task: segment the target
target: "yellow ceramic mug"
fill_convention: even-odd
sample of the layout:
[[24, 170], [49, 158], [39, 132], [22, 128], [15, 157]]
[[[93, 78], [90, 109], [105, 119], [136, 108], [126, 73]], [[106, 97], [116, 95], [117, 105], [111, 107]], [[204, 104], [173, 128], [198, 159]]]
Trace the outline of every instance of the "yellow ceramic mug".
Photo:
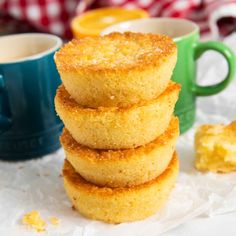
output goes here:
[[101, 31], [107, 27], [117, 23], [129, 20], [144, 18], [148, 18], [148, 13], [145, 11], [141, 9], [134, 9], [114, 8], [110, 7], [108, 8], [101, 8], [93, 10], [91, 10], [81, 15], [74, 18], [71, 23], [71, 27], [73, 34], [75, 38], [80, 38], [88, 36], [96, 36], [100, 35]]

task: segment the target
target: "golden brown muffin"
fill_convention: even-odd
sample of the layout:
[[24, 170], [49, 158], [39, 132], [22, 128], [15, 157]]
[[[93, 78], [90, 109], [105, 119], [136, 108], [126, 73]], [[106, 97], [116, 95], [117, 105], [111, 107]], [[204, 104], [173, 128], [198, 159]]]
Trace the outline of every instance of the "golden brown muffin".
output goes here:
[[118, 223], [139, 220], [143, 219], [155, 213], [165, 204], [172, 189], [176, 181], [179, 167], [177, 156], [174, 153], [172, 160], [164, 173], [155, 179], [140, 185], [135, 186], [128, 188], [119, 188], [99, 187], [88, 182], [77, 173], [75, 171], [69, 162], [65, 160], [63, 169], [64, 185], [68, 196], [72, 202], [73, 206], [83, 215], [89, 218], [104, 221], [110, 223]]
[[196, 159], [195, 162], [196, 168], [201, 171], [205, 171], [220, 172], [227, 173], [232, 171], [236, 171], [236, 121], [235, 121], [228, 125], [221, 125], [223, 124], [215, 125], [203, 125], [199, 127], [196, 133], [195, 138]]
[[126, 187], [141, 184], [149, 181], [160, 175], [167, 167], [171, 159], [174, 152], [177, 139], [179, 135], [179, 125], [178, 118], [173, 117], [167, 130], [160, 136], [152, 142], [134, 149], [114, 150], [101, 150], [88, 148], [77, 143], [72, 137], [66, 129], [64, 129], [61, 139], [61, 144], [65, 151], [67, 159], [77, 172], [87, 181], [100, 186], [115, 187]]
[[100, 106], [107, 107], [111, 107], [115, 106], [124, 107], [134, 104], [154, 99], [166, 89], [176, 63], [177, 53], [176, 45], [169, 36], [135, 33], [128, 32], [123, 34], [119, 33], [113, 33], [109, 35], [92, 38], [86, 38], [77, 40], [73, 40], [60, 49], [55, 56], [55, 61], [62, 80], [65, 87], [69, 93], [80, 105], [95, 108]]
[[119, 149], [132, 148], [146, 144], [155, 139], [165, 131], [169, 124], [180, 89], [180, 86], [175, 83], [171, 82], [165, 92], [152, 101], [146, 102], [132, 106], [128, 108], [111, 107], [107, 108], [101, 107], [97, 109], [85, 108], [76, 103], [67, 92], [63, 86], [59, 87], [55, 99], [55, 105], [57, 113], [72, 136], [77, 142], [88, 147], [96, 149]]

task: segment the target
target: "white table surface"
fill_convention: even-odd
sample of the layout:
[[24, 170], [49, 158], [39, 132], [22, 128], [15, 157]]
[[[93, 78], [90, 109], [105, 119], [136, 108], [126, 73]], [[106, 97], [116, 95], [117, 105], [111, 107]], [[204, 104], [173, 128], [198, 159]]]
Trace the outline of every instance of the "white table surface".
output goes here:
[[185, 223], [170, 231], [161, 235], [162, 236], [235, 236], [236, 234], [236, 212], [232, 212], [234, 213], [223, 214], [225, 215], [220, 215], [212, 217], [198, 217]]

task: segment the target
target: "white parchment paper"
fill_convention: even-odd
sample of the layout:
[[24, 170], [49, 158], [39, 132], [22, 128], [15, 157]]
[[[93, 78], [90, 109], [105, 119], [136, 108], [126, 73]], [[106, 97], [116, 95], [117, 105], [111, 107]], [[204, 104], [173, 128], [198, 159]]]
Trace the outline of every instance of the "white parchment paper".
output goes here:
[[[200, 215], [211, 216], [236, 211], [236, 173], [228, 174], [213, 174], [211, 173], [203, 174], [196, 171], [193, 165], [194, 156], [193, 139], [195, 129], [199, 124], [208, 123], [217, 123], [221, 122], [226, 123], [236, 119], [236, 79], [225, 91], [218, 95], [206, 98], [198, 98], [198, 107], [196, 123], [193, 128], [179, 138], [177, 149], [180, 159], [180, 174], [176, 185], [166, 206], [157, 214], [143, 221], [115, 225], [111, 225], [96, 221], [86, 219], [71, 208], [71, 204], [68, 199], [64, 191], [62, 179], [60, 176], [64, 155], [62, 150], [40, 159], [23, 162], [14, 163], [0, 162], [0, 235], [6, 235], [10, 236], [21, 235], [47, 235], [70, 236], [139, 236], [144, 235], [155, 236], [167, 231], [191, 219]], [[201, 84], [208, 84], [216, 81], [225, 76], [226, 72], [226, 64], [222, 59], [214, 53], [208, 53], [202, 57], [199, 63], [200, 70], [198, 74], [199, 80]], [[22, 215], [34, 209], [39, 211], [44, 219], [54, 216], [59, 218], [61, 222], [59, 226], [53, 226], [48, 224], [46, 233], [36, 233], [32, 230], [21, 224]], [[229, 45], [235, 50], [236, 35], [233, 35], [225, 41]]]

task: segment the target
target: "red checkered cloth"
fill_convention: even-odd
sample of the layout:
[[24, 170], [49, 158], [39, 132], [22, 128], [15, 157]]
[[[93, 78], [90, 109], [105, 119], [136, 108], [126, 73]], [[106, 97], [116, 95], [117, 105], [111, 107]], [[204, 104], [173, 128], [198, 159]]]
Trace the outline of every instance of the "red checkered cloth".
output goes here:
[[[121, 6], [127, 8], [141, 8], [149, 12], [150, 16], [157, 17], [177, 17], [186, 18], [195, 21], [200, 27], [202, 33], [206, 33], [209, 32], [209, 17], [212, 12], [227, 4], [236, 4], [236, 0], [0, 0], [0, 10], [5, 13], [18, 20], [25, 21], [29, 23], [33, 27], [40, 31], [53, 33], [65, 38], [71, 38], [70, 23], [71, 19], [76, 15], [80, 14], [92, 8], [112, 6]], [[233, 31], [235, 28], [235, 24], [228, 30], [229, 32], [233, 26]]]
[[70, 21], [75, 14], [75, 10], [78, 5], [79, 1], [69, 0], [8, 0], [2, 0], [0, 4], [0, 9], [11, 16], [18, 20], [23, 20], [27, 21], [30, 25], [35, 27], [38, 31], [48, 32], [62, 36], [67, 38], [71, 36], [69, 25]]

